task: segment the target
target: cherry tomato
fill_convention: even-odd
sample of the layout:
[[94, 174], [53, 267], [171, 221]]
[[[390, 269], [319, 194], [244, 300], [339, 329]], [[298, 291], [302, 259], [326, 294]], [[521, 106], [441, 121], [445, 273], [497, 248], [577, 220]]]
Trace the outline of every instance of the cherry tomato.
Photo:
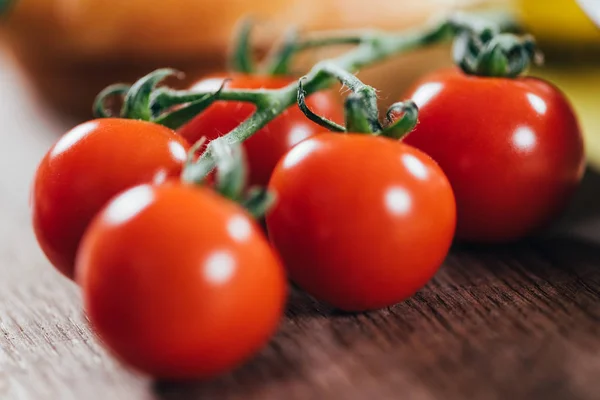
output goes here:
[[185, 162], [188, 143], [174, 132], [164, 127], [146, 122], [121, 119], [100, 119], [87, 122], [76, 127], [67, 133], [53, 146], [42, 160], [35, 177], [32, 197], [33, 225], [39, 244], [52, 264], [65, 275], [72, 278], [76, 251], [86, 227], [93, 217], [111, 197], [128, 188], [138, 184], [179, 174]]
[[282, 257], [292, 280], [316, 298], [343, 310], [358, 311], [381, 308], [401, 301], [412, 295], [432, 278], [447, 254], [452, 241], [455, 225], [455, 203], [450, 185], [440, 168], [426, 155], [411, 147], [390, 139], [364, 135], [323, 133], [300, 143], [284, 156], [276, 168], [269, 186], [276, 193], [278, 201], [267, 217], [269, 236]]
[[92, 324], [106, 345], [126, 363], [157, 378], [172, 379], [207, 378], [220, 374], [240, 364], [263, 346], [275, 329], [282, 315], [286, 291], [286, 282], [280, 262], [259, 228], [241, 207], [224, 199], [209, 189], [167, 183], [159, 186], [139, 185], [114, 198], [94, 220], [85, 235], [78, 255], [76, 274], [83, 291], [85, 308]]
[[457, 237], [464, 240], [482, 242], [499, 242], [512, 241], [534, 233], [547, 225], [562, 211], [581, 178], [584, 168], [584, 157], [582, 136], [572, 108], [559, 90], [546, 82], [533, 78], [510, 79], [473, 77], [456, 70], [446, 70], [425, 77], [409, 94], [420, 107], [419, 123], [414, 131], [404, 141], [420, 149], [437, 161], [451, 182], [457, 201]]
[[[249, 169], [249, 186], [255, 185], [266, 186], [274, 168], [279, 160], [288, 150], [301, 141], [321, 131], [321, 127], [307, 119], [297, 106], [293, 106], [272, 121], [266, 126], [244, 142]], [[250, 103], [234, 102], [216, 102], [189, 123], [180, 129], [179, 133], [192, 144], [204, 136], [210, 141], [231, 131], [252, 114], [256, 107]], [[279, 77], [244, 75], [234, 75], [232, 80], [226, 84], [226, 88], [239, 89], [278, 89], [291, 83], [294, 79]], [[317, 113], [339, 122], [343, 120], [341, 107], [329, 92], [320, 92], [307, 97], [307, 105]], [[224, 77], [206, 79], [198, 82], [192, 89], [214, 91], [221, 87]]]

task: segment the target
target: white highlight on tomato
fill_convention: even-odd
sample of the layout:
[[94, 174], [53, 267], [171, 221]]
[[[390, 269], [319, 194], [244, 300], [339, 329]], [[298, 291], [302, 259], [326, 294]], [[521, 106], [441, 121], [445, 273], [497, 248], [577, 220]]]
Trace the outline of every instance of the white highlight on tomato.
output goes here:
[[167, 171], [163, 169], [161, 169], [155, 174], [153, 180], [151, 181], [155, 184], [161, 184], [167, 181], [168, 175]]
[[440, 82], [432, 82], [423, 85], [419, 87], [412, 97], [412, 100], [416, 103], [418, 107], [421, 107], [429, 102], [442, 90], [443, 86]]
[[252, 228], [246, 217], [239, 215], [231, 217], [227, 224], [227, 230], [230, 236], [235, 240], [239, 242], [243, 242], [250, 238]]
[[514, 133], [512, 139], [514, 144], [519, 150], [526, 151], [531, 151], [535, 147], [537, 140], [534, 132], [528, 127], [519, 127]]
[[214, 92], [218, 90], [223, 84], [225, 80], [224, 78], [209, 78], [207, 79], [203, 79], [195, 83], [190, 89], [190, 91], [197, 92]]
[[53, 148], [50, 155], [54, 158], [70, 148], [98, 127], [98, 122], [94, 121], [90, 121], [77, 126], [62, 136]]
[[290, 133], [288, 137], [288, 144], [291, 148], [296, 145], [302, 141], [310, 136], [311, 132], [311, 128], [307, 125], [302, 124], [294, 126]]
[[548, 107], [545, 101], [540, 97], [532, 93], [527, 93], [526, 95], [527, 99], [534, 110], [538, 113], [542, 115], [546, 113]]
[[143, 185], [132, 188], [120, 195], [111, 202], [109, 204], [104, 215], [105, 221], [112, 224], [121, 224], [130, 220], [144, 210], [147, 206], [151, 204], [154, 199], [154, 194], [150, 185]]
[[233, 275], [236, 265], [235, 260], [231, 254], [226, 251], [216, 251], [209, 256], [204, 264], [204, 274], [208, 281], [214, 284], [219, 285], [226, 283]]
[[402, 156], [402, 161], [404, 165], [409, 171], [412, 175], [421, 180], [427, 179], [428, 175], [427, 167], [416, 157], [410, 154], [406, 154]]
[[313, 152], [319, 147], [319, 143], [314, 140], [305, 140], [300, 143], [290, 150], [285, 157], [282, 164], [284, 168], [290, 168], [296, 165]]
[[410, 195], [404, 188], [395, 186], [388, 189], [385, 194], [385, 204], [388, 210], [392, 213], [396, 215], [404, 215], [408, 213], [411, 209], [412, 205], [412, 199]]
[[187, 157], [187, 154], [185, 148], [179, 143], [175, 141], [170, 141], [168, 146], [171, 153], [175, 160], [184, 161], [186, 161]]

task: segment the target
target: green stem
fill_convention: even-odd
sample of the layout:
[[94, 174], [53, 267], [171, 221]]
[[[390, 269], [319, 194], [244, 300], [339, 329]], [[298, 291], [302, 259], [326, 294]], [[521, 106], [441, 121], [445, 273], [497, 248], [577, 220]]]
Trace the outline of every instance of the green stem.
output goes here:
[[324, 37], [320, 38], [306, 39], [296, 44], [296, 51], [300, 51], [322, 47], [327, 47], [335, 45], [353, 45], [360, 44], [364, 39], [367, 36], [372, 32], [359, 32], [353, 31], [348, 33], [340, 32], [337, 37]]
[[357, 93], [352, 93], [347, 98], [345, 102], [345, 118], [346, 128], [348, 132], [357, 133], [373, 134], [380, 131], [373, 127], [370, 114], [366, 105], [365, 98]]
[[[304, 90], [308, 95], [327, 88], [335, 82], [327, 72], [333, 70], [350, 72], [410, 50], [438, 43], [450, 39], [456, 28], [452, 20], [446, 20], [434, 27], [419, 31], [414, 31], [407, 34], [392, 34], [380, 32], [375, 32], [354, 50], [338, 58], [328, 60], [318, 64], [311, 69], [304, 82]], [[257, 131], [297, 101], [298, 82], [294, 82], [284, 88], [273, 92], [268, 101], [268, 106], [258, 108], [251, 116], [222, 138], [229, 143], [239, 143], [249, 138]], [[200, 159], [212, 159], [211, 151], [206, 151], [201, 155]], [[353, 83], [349, 78], [347, 83]]]
[[296, 28], [291, 28], [285, 35], [282, 44], [274, 48], [271, 55], [267, 56], [266, 67], [266, 75], [280, 75], [284, 76], [289, 74], [290, 65], [294, 55], [298, 50], [297, 47], [298, 33]]
[[321, 47], [328, 47], [338, 45], [353, 45], [360, 44], [365, 36], [367, 36], [367, 32], [358, 33], [355, 31], [346, 33], [340, 31], [338, 37], [323, 37], [303, 40], [299, 40], [297, 29], [293, 28], [286, 33], [283, 43], [279, 46], [275, 48], [271, 55], [267, 56], [266, 69], [266, 73], [270, 75], [290, 75], [290, 66], [295, 55], [300, 52]]
[[216, 177], [216, 188], [221, 195], [234, 201], [240, 200], [246, 184], [246, 166], [245, 157], [240, 144], [236, 144], [232, 146], [227, 145], [220, 141], [213, 141], [208, 145], [216, 161], [217, 170]]
[[[494, 26], [469, 16], [458, 14], [431, 27], [399, 33], [390, 33], [374, 31], [366, 32], [361, 36], [348, 39], [350, 43], [360, 43], [357, 47], [339, 57], [323, 61], [313, 67], [303, 81], [306, 96], [329, 87], [339, 79], [351, 89], [362, 94], [367, 100], [371, 120], [375, 120], [377, 110], [375, 90], [359, 81], [353, 74], [360, 69], [402, 53], [436, 44], [450, 39], [459, 32], [480, 32], [486, 30], [495, 31]], [[203, 92], [189, 92], [163, 91], [153, 99], [163, 105], [173, 105], [199, 101], [211, 93], [214, 100], [223, 100], [244, 101], [253, 103], [258, 107], [251, 116], [227, 134], [218, 139], [230, 144], [241, 143], [297, 102], [298, 82], [294, 82], [285, 87], [277, 90], [223, 90], [219, 93]], [[202, 164], [213, 162], [210, 147], [199, 157]], [[180, 119], [169, 126], [176, 128], [177, 123], [186, 123], [185, 119]], [[374, 128], [380, 128], [378, 121], [370, 121]], [[313, 46], [322, 42], [313, 42], [302, 46]]]
[[210, 91], [198, 91], [194, 92], [186, 91], [179, 91], [166, 88], [161, 88], [154, 92], [152, 103], [153, 107], [164, 110], [176, 105], [195, 102], [203, 98], [208, 95], [216, 95], [218, 100], [231, 101], [250, 102], [256, 104], [262, 102], [265, 97], [269, 97], [278, 92], [276, 89], [256, 89], [258, 90], [223, 89], [217, 94]]
[[253, 27], [253, 20], [249, 19], [243, 19], [240, 24], [239, 31], [236, 42], [234, 44], [233, 50], [230, 59], [230, 70], [241, 73], [252, 73], [255, 71], [255, 67], [250, 43], [251, 32]]
[[245, 199], [242, 203], [243, 207], [256, 219], [262, 218], [275, 203], [276, 197], [274, 193], [264, 188], [251, 188]]
[[340, 125], [335, 122], [328, 119], [315, 113], [310, 109], [306, 103], [306, 94], [303, 88], [302, 79], [298, 83], [298, 87], [297, 102], [301, 110], [307, 118], [319, 125], [331, 131], [338, 132], [344, 132], [346, 131], [345, 127]]
[[[337, 78], [341, 83], [347, 87], [354, 93], [358, 95], [361, 99], [367, 120], [371, 127], [369, 132], [379, 132], [382, 128], [379, 122], [379, 113], [377, 101], [377, 92], [375, 88], [365, 84], [361, 81], [353, 74], [331, 62], [327, 62], [320, 67], [323, 72]], [[351, 128], [347, 126], [347, 130], [351, 130]]]

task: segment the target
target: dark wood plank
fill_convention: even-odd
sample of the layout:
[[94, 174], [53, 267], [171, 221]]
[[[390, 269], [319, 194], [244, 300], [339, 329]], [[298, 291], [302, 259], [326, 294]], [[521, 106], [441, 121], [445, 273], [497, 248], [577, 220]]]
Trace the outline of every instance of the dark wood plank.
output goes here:
[[[161, 384], [155, 387], [165, 399], [201, 399], [224, 395], [228, 398], [265, 398], [265, 393], [272, 393], [274, 398], [352, 398], [487, 399], [593, 399], [600, 393], [600, 384], [596, 378], [600, 370], [599, 322], [600, 318], [600, 271], [597, 267], [600, 249], [593, 246], [565, 240], [524, 244], [500, 249], [456, 249], [434, 281], [412, 299], [386, 310], [360, 315], [337, 314], [296, 292], [292, 297], [286, 320], [273, 343], [261, 356], [235, 373], [214, 382], [193, 385]], [[577, 262], [569, 262], [571, 254], [579, 254]]]
[[546, 237], [512, 246], [496, 247], [456, 247], [435, 279], [412, 299], [383, 311], [355, 315], [338, 313], [294, 290], [288, 311], [275, 338], [255, 359], [236, 371], [215, 381], [200, 383], [154, 383], [124, 368], [105, 352], [88, 327], [76, 287], [53, 271], [37, 248], [30, 227], [27, 200], [29, 183], [38, 159], [65, 125], [35, 107], [13, 71], [0, 68], [0, 120], [9, 121], [1, 130], [0, 167], [0, 399], [23, 400], [68, 399], [154, 399], [177, 400], [216, 399], [467, 399], [557, 399], [590, 400], [600, 398], [600, 271], [600, 246], [574, 238], [576, 232], [591, 240], [600, 236], [600, 224], [591, 224], [600, 213], [597, 203], [600, 176], [591, 172], [566, 222]]

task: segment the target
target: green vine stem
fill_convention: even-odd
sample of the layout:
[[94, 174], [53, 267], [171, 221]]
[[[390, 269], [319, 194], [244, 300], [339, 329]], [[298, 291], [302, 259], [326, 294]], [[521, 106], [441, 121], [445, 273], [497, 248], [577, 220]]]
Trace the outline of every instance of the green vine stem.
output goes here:
[[364, 96], [357, 92], [353, 92], [346, 98], [345, 105], [345, 117], [346, 131], [354, 133], [375, 134], [379, 134], [380, 129], [374, 129], [373, 122], [373, 118], [369, 110], [368, 102]]
[[301, 78], [298, 82], [297, 102], [301, 110], [305, 115], [309, 119], [319, 125], [331, 131], [336, 132], [346, 132], [346, 128], [339, 124], [315, 113], [310, 109], [306, 103], [306, 93], [303, 87], [302, 81], [305, 79]]
[[301, 39], [298, 36], [298, 30], [294, 27], [287, 32], [281, 45], [273, 49], [272, 54], [267, 57], [265, 72], [270, 75], [290, 75], [291, 64], [295, 55], [301, 52], [318, 48], [345, 45], [357, 45], [361, 43], [364, 37], [372, 33], [371, 31], [338, 31], [335, 36], [329, 37], [320, 37]]
[[298, 37], [298, 31], [295, 27], [288, 30], [284, 36], [282, 44], [273, 48], [273, 51], [266, 57], [265, 66], [265, 72], [269, 75], [280, 75], [284, 76], [289, 75], [291, 61], [293, 57], [299, 50], [297, 46], [299, 38]]
[[[333, 75], [344, 78], [346, 86], [360, 90], [354, 80], [353, 72], [396, 55], [449, 40], [458, 33], [466, 31], [474, 32], [486, 28], [487, 24], [476, 18], [459, 13], [427, 28], [400, 33], [390, 33], [375, 31], [370, 32], [361, 37], [357, 47], [337, 58], [323, 61], [314, 66], [304, 80], [303, 87], [304, 91], [308, 95], [327, 88], [335, 82]], [[243, 142], [297, 101], [298, 89], [298, 82], [295, 82], [279, 90], [232, 91], [225, 89], [217, 96], [219, 100], [227, 100], [235, 96], [234, 100], [250, 102], [256, 104], [256, 110], [251, 116], [227, 134], [215, 140], [231, 144]], [[180, 92], [164, 89], [160, 95], [164, 102], [167, 97], [170, 104], [183, 104], [207, 93]], [[209, 148], [200, 156], [201, 160], [211, 160], [213, 156]], [[188, 172], [193, 174], [193, 169]]]
[[241, 21], [238, 30], [237, 38], [235, 40], [229, 61], [229, 69], [234, 72], [245, 73], [249, 74], [255, 72], [255, 66], [250, 41], [252, 29], [254, 25], [254, 20], [247, 18]]
[[275, 203], [276, 199], [276, 195], [271, 191], [270, 191], [265, 188], [253, 187], [249, 191], [245, 199], [241, 204], [254, 218], [259, 219], [265, 216], [265, 215], [271, 208]]
[[[247, 166], [245, 154], [240, 143], [229, 145], [222, 141], [211, 141], [207, 146], [213, 155], [216, 172], [214, 185], [216, 190], [224, 197], [238, 203], [257, 219], [262, 218], [275, 202], [275, 195], [264, 187], [252, 187], [246, 193], [247, 173]], [[197, 152], [206, 144], [206, 138], [202, 137], [189, 151], [186, 166], [182, 172], [181, 178], [184, 182], [201, 185], [205, 184], [205, 178], [213, 168], [212, 162], [204, 160], [194, 162]], [[197, 170], [203, 169], [203, 174], [188, 174], [189, 167], [193, 167]]]
[[[402, 53], [448, 41], [456, 35], [467, 32], [478, 36], [482, 31], [499, 32], [498, 26], [476, 17], [464, 14], [457, 14], [424, 28], [396, 33], [376, 31], [368, 31], [346, 38], [338, 37], [301, 43], [298, 48], [313, 47], [330, 44], [349, 43], [356, 43], [357, 47], [338, 57], [320, 62], [313, 67], [302, 82], [303, 92], [306, 96], [329, 87], [338, 80], [356, 93], [360, 93], [368, 111], [369, 121], [372, 130], [382, 131], [377, 116], [377, 95], [374, 89], [364, 84], [353, 75], [358, 70]], [[163, 87], [156, 89], [157, 75], [165, 74], [155, 72], [144, 78], [145, 85], [136, 84], [131, 88], [141, 95], [127, 93], [126, 100], [137, 98], [138, 106], [130, 105], [128, 109], [136, 111], [126, 115], [161, 123], [174, 129], [183, 125], [215, 100], [251, 102], [256, 106], [255, 112], [237, 127], [225, 135], [213, 141], [221, 141], [230, 145], [241, 143], [297, 102], [299, 83], [294, 82], [281, 89], [237, 90], [225, 88], [217, 92], [178, 91]], [[199, 158], [198, 165], [214, 165], [214, 159], [210, 144]], [[193, 176], [195, 180], [201, 179], [206, 173], [205, 168], [198, 168], [193, 164], [186, 168], [186, 174]], [[176, 111], [170, 112], [172, 106], [180, 106]], [[151, 87], [151, 93], [147, 94], [147, 87]]]

